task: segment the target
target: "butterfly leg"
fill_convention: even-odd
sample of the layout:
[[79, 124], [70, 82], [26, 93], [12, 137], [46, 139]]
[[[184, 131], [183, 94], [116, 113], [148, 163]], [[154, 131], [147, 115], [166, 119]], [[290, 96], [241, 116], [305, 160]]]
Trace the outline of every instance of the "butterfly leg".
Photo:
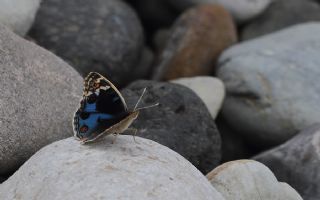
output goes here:
[[118, 133], [113, 133], [114, 137], [113, 142], [112, 140], [112, 144], [114, 144], [116, 140], [118, 135], [120, 134]]
[[135, 132], [132, 134], [132, 135], [135, 142], [138, 143], [135, 138], [135, 137], [137, 133], [138, 129], [134, 128], [129, 128], [126, 130], [131, 131]]

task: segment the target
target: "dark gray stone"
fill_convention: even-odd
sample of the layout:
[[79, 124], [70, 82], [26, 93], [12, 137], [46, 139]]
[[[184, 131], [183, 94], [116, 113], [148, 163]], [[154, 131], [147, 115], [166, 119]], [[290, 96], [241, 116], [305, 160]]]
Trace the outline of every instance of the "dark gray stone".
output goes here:
[[2, 177], [0, 175], [0, 184], [6, 180], [8, 178]]
[[147, 91], [139, 107], [152, 104], [158, 102], [161, 104], [157, 107], [142, 110], [138, 118], [132, 125], [139, 130], [137, 135], [146, 138], [153, 140], [168, 147], [181, 154], [197, 167], [201, 171], [206, 173], [218, 165], [221, 157], [221, 142], [219, 133], [211, 116], [201, 99], [190, 89], [180, 85], [169, 83], [150, 81], [136, 81], [122, 91], [123, 96], [128, 101], [129, 108], [133, 108], [135, 103], [142, 92], [143, 88], [147, 87]]
[[222, 144], [222, 156], [221, 161], [222, 163], [235, 160], [241, 159], [245, 159], [256, 154], [255, 149], [252, 148], [246, 143], [241, 134], [238, 133], [230, 128], [230, 124], [229, 126], [220, 114], [215, 121], [217, 125], [217, 127], [221, 136]]
[[246, 40], [273, 32], [284, 28], [293, 25], [305, 22], [314, 21], [320, 21], [320, 4], [314, 1], [310, 0], [277, 0], [273, 1], [263, 14], [253, 20], [247, 25], [243, 29], [241, 35], [242, 40]]
[[316, 124], [304, 130], [296, 136], [284, 144], [280, 146], [265, 152], [253, 158], [263, 163], [271, 169], [276, 176], [280, 181], [285, 181], [297, 190], [302, 196], [304, 200], [320, 200], [320, 124]]
[[126, 4], [119, 0], [70, 0], [66, 1], [60, 0], [44, 0], [36, 17], [35, 23], [30, 34], [40, 45], [54, 52], [69, 62], [84, 76], [91, 71], [99, 72], [112, 80], [117, 85], [123, 85], [139, 77], [127, 76], [135, 71], [141, 55], [143, 47], [143, 30], [135, 12]]
[[152, 33], [154, 32], [160, 28], [166, 27], [170, 27], [179, 13], [178, 11], [177, 11], [169, 4], [164, 0], [127, 0], [136, 10], [147, 32], [148, 33]]
[[[154, 54], [152, 50], [148, 47], [144, 47], [143, 51], [138, 64], [137, 65], [135, 69], [130, 75], [130, 76], [135, 77], [139, 77], [142, 79], [147, 79], [150, 77], [153, 70]], [[112, 78], [111, 76], [110, 78]]]
[[42, 147], [54, 141], [73, 135], [71, 122], [73, 113], [78, 105], [82, 86], [82, 78], [75, 70], [59, 58], [38, 46], [21, 38], [2, 26], [0, 26], [0, 83], [1, 87], [0, 98], [0, 175], [5, 175], [14, 171], [25, 161], [38, 150]]

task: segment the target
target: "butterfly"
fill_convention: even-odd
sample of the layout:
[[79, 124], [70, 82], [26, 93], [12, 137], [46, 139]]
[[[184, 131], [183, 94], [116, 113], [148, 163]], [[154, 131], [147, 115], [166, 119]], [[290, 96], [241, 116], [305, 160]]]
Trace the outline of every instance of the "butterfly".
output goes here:
[[[94, 141], [102, 136], [113, 134], [117, 135], [127, 130], [139, 114], [139, 110], [159, 105], [157, 104], [137, 109], [137, 107], [143, 96], [146, 90], [146, 87], [143, 92], [132, 111], [129, 111], [126, 103], [123, 97], [117, 88], [107, 79], [98, 73], [96, 72], [90, 72], [84, 80], [84, 85], [83, 96], [78, 109], [74, 115], [73, 123], [74, 135], [76, 139], [80, 140], [82, 144]], [[136, 132], [136, 129], [132, 129]]]

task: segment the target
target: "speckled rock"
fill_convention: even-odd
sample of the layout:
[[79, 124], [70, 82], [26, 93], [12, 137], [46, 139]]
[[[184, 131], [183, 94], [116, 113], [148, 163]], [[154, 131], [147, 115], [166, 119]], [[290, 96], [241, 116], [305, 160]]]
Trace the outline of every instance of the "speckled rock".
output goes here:
[[34, 25], [30, 34], [40, 45], [54, 52], [71, 63], [73, 67], [79, 71], [84, 76], [91, 71], [96, 71], [108, 77], [117, 85], [121, 86], [139, 77], [127, 76], [135, 71], [143, 49], [143, 31], [140, 22], [135, 13], [129, 6], [120, 0], [70, 0], [66, 1], [60, 0], [45, 0], [42, 4], [37, 15]]
[[213, 186], [223, 195], [225, 199], [230, 200], [272, 200], [302, 200], [301, 196], [291, 187], [288, 184], [279, 182], [271, 171], [267, 167], [260, 163], [252, 160], [239, 160], [226, 163], [218, 167], [209, 173], [207, 177]]
[[74, 139], [70, 138], [56, 142], [43, 148], [30, 159], [8, 180], [0, 186], [0, 199], [15, 199], [26, 200], [35, 199], [58, 200], [84, 200], [107, 199], [157, 200], [167, 199], [178, 200], [182, 199], [189, 200], [223, 200], [223, 198], [210, 184], [200, 172], [180, 155], [165, 147], [155, 142], [149, 140], [136, 137], [137, 142], [134, 142], [132, 136], [119, 136], [114, 144], [111, 144], [114, 136], [108, 136], [102, 141], [88, 145], [82, 145]]
[[18, 168], [22, 163], [43, 146], [56, 140], [72, 135], [71, 117], [79, 103], [79, 99], [81, 94], [82, 80], [81, 76], [71, 67], [54, 55], [38, 46], [23, 39], [13, 33], [3, 26], [0, 26], [0, 83], [1, 87], [0, 100], [0, 175], [12, 172]]
[[189, 88], [195, 92], [201, 99], [205, 104], [211, 115], [213, 119], [216, 119], [216, 117], [222, 105], [225, 95], [225, 89], [223, 84], [222, 81], [216, 78], [207, 76], [197, 76], [199, 77], [186, 78], [182, 78], [173, 80], [170, 82], [183, 85]]
[[141, 94], [143, 88], [147, 87], [147, 91], [139, 107], [156, 103], [160, 103], [159, 106], [141, 111], [137, 120], [133, 123], [133, 127], [138, 129], [137, 135], [146, 138], [151, 139], [172, 149], [186, 158], [198, 168], [201, 172], [207, 172], [218, 165], [221, 157], [221, 142], [219, 133], [216, 128], [215, 123], [202, 100], [190, 89], [186, 87], [177, 84], [151, 81], [136, 81], [131, 84], [121, 92], [127, 101], [129, 108], [133, 108], [138, 98]]
[[32, 25], [41, 0], [0, 0], [0, 23], [7, 26], [17, 34], [24, 36], [30, 28]]
[[312, 0], [277, 0], [272, 2], [268, 8], [263, 12], [263, 14], [253, 20], [247, 25], [242, 29], [241, 38], [244, 40], [246, 40], [273, 32], [293, 25], [298, 24], [305, 22], [316, 21], [320, 21], [320, 3]]
[[166, 80], [174, 79], [182, 77], [187, 77], [201, 75], [210, 75], [214, 70], [215, 63], [222, 51], [231, 45], [236, 41], [236, 31], [231, 17], [227, 11], [223, 7], [215, 5], [203, 5], [191, 9], [182, 14], [177, 20], [173, 26], [168, 40], [164, 49], [160, 54], [154, 74], [154, 79], [159, 80], [165, 79]]
[[240, 132], [255, 145], [260, 146], [268, 146], [283, 143], [305, 127], [314, 123], [319, 122], [320, 116], [320, 85], [315, 83], [320, 74], [320, 59], [319, 55], [320, 47], [320, 35], [313, 33], [320, 32], [320, 23], [308, 23], [295, 26], [269, 35], [258, 39], [249, 41], [236, 45], [224, 52], [219, 61], [218, 77], [224, 82], [227, 92], [227, 96], [222, 111], [224, 117], [233, 128]]
[[190, 7], [199, 4], [210, 3], [219, 4], [225, 7], [233, 16], [236, 21], [240, 23], [247, 21], [255, 17], [260, 14], [265, 10], [272, 0], [253, 0], [255, 1], [249, 0], [166, 0], [168, 1], [174, 6], [179, 9], [182, 10], [188, 7]]
[[320, 124], [316, 124], [304, 130], [296, 136], [282, 145], [256, 156], [253, 159], [257, 160], [263, 163], [271, 169], [275, 174], [279, 180], [287, 182], [299, 192], [305, 200], [316, 200], [320, 199]]

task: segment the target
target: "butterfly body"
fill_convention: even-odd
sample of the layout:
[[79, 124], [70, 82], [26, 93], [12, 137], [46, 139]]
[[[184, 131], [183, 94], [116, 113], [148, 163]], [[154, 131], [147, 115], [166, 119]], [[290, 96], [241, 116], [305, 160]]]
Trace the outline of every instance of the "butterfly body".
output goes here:
[[126, 103], [120, 92], [117, 89], [111, 82], [101, 75], [95, 72], [91, 72], [84, 80], [84, 87], [83, 96], [79, 108], [74, 115], [73, 125], [75, 137], [84, 143], [91, 142], [97, 139], [110, 134], [119, 134], [125, 131], [139, 115], [139, 111], [128, 111]]

